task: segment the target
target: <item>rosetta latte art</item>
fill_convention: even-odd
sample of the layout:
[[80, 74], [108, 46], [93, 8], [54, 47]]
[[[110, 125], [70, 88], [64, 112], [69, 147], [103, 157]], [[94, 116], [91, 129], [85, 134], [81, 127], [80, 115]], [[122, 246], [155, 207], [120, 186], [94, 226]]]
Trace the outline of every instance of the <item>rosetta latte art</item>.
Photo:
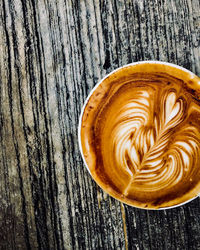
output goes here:
[[165, 188], [171, 188], [179, 182], [186, 177], [187, 173], [191, 174], [191, 169], [196, 163], [199, 151], [200, 145], [197, 128], [186, 123], [184, 126], [180, 126], [179, 130], [174, 130], [183, 122], [186, 109], [186, 102], [182, 97], [178, 98], [175, 91], [169, 91], [162, 97], [160, 97], [161, 102], [159, 112], [152, 116], [154, 112], [151, 103], [148, 91], [139, 90], [135, 91], [133, 99], [122, 107], [116, 115], [116, 119], [113, 132], [111, 136], [113, 139], [113, 146], [116, 162], [119, 166], [124, 167], [131, 177], [127, 186], [123, 191], [124, 195], [128, 195], [129, 189], [133, 184], [135, 189], [141, 189], [141, 184], [143, 191], [158, 191]]

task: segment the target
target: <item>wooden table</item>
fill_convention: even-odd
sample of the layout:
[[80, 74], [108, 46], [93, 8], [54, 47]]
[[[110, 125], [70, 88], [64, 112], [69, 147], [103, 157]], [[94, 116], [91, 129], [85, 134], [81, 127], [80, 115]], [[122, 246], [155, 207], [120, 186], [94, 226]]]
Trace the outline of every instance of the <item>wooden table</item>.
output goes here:
[[109, 249], [177, 249], [200, 250], [200, 202], [199, 198], [186, 205], [171, 210], [161, 211], [149, 211], [141, 210], [124, 205], [105, 194], [94, 182], [85, 168], [79, 152], [77, 130], [79, 115], [85, 99], [97, 82], [108, 73], [119, 66], [132, 62], [144, 60], [158, 60], [176, 63], [200, 75], [200, 0], [0, 0], [0, 7], [0, 249], [6, 250], [15, 249]]

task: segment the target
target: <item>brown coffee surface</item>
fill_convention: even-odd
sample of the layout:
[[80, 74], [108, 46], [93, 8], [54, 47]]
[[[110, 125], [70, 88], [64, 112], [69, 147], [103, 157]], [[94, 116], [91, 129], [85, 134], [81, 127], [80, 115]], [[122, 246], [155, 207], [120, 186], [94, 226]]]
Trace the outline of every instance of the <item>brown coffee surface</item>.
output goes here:
[[177, 205], [200, 194], [200, 79], [193, 74], [169, 65], [149, 63], [127, 66], [118, 70], [102, 81], [89, 98], [82, 117], [81, 138], [82, 150], [88, 167], [95, 181], [107, 192], [114, 197], [128, 204], [139, 207], [152, 208], [159, 208]]

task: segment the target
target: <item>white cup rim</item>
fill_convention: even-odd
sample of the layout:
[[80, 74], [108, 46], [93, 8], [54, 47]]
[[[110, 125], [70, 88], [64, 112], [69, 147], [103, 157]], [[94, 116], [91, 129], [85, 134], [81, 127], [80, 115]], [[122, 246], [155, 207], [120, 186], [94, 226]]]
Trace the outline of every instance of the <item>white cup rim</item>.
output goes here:
[[[158, 64], [170, 66], [181, 70], [186, 72], [190, 74], [192, 78], [197, 76], [192, 72], [189, 70], [184, 68], [184, 67], [171, 63], [162, 61], [146, 60], [147, 61], [142, 61], [134, 62], [124, 65], [115, 69], [109, 73], [104, 76], [92, 89], [85, 100], [82, 109], [81, 107], [81, 112], [79, 117], [78, 132], [78, 138], [79, 148], [84, 164], [92, 178], [94, 180], [87, 164], [85, 160], [82, 148], [81, 141], [81, 131], [82, 119], [85, 108], [90, 98], [94, 92], [103, 81], [111, 75], [119, 70], [127, 67], [136, 65], [141, 64]], [[157, 208], [151, 208], [139, 207], [129, 204], [118, 199], [109, 194], [106, 190], [102, 189], [96, 181], [94, 182], [106, 193], [113, 198], [125, 204], [135, 208], [146, 210], [150, 210], [154, 211], [165, 210], [179, 207], [186, 204], [199, 197], [200, 197], [200, 194], [194, 197], [179, 204], [174, 205], [172, 206], [164, 207], [156, 209]]]

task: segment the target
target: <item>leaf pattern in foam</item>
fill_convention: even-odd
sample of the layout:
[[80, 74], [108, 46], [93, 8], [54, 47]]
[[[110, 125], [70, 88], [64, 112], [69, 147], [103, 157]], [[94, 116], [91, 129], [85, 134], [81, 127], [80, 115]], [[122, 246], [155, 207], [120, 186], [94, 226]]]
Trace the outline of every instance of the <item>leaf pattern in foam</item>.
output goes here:
[[191, 167], [199, 152], [200, 144], [199, 140], [196, 135], [198, 133], [197, 129], [186, 124], [184, 127], [180, 127], [177, 132], [176, 128], [184, 119], [184, 113], [186, 109], [186, 103], [182, 97], [177, 98], [176, 92], [172, 91], [167, 92], [163, 98], [159, 111], [153, 118], [153, 123], [150, 127], [148, 122], [154, 110], [151, 110], [150, 99], [149, 93], [144, 91], [136, 93], [135, 97], [124, 107], [120, 111], [117, 116], [118, 118], [118, 125], [114, 131], [115, 137], [114, 143], [117, 162], [126, 168], [127, 172], [131, 175], [131, 180], [124, 191], [126, 196], [132, 183], [143, 183], [143, 189], [149, 191], [155, 191], [167, 187], [175, 185], [182, 178], [184, 171], [187, 171]]

